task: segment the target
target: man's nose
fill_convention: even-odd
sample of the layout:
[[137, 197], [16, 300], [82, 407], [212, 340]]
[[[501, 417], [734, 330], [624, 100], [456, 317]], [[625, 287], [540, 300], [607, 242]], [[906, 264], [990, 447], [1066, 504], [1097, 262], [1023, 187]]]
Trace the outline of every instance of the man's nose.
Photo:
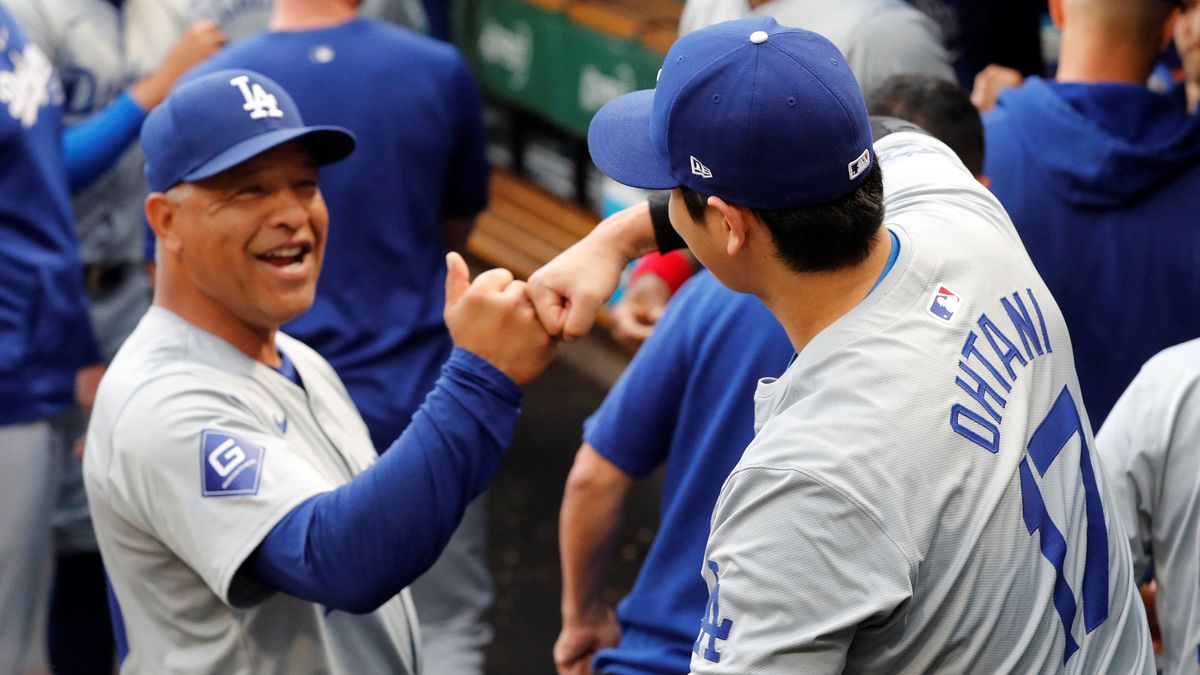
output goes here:
[[298, 229], [310, 224], [311, 218], [308, 206], [309, 200], [292, 188], [285, 188], [277, 191], [274, 197], [272, 216], [273, 224], [288, 227], [292, 229]]

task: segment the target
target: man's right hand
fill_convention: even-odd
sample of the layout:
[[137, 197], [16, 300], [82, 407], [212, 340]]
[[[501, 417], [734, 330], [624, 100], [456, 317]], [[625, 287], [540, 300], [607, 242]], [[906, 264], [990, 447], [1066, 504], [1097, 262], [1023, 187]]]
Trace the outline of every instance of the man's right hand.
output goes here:
[[554, 646], [553, 655], [558, 675], [588, 675], [592, 672], [591, 661], [599, 650], [615, 646], [620, 642], [621, 629], [611, 608], [605, 608], [603, 615], [578, 620], [570, 623], [565, 623]]
[[148, 111], [157, 106], [165, 97], [177, 79], [190, 69], [214, 54], [227, 42], [217, 22], [205, 19], [192, 24], [176, 42], [156, 71], [139, 81], [130, 88], [130, 94], [143, 110]]
[[552, 360], [556, 343], [545, 331], [526, 295], [524, 282], [515, 279], [509, 270], [494, 269], [481, 273], [472, 284], [466, 263], [458, 253], [451, 252], [447, 257], [446, 299], [444, 319], [455, 345], [469, 351], [486, 360], [522, 386], [542, 373]]

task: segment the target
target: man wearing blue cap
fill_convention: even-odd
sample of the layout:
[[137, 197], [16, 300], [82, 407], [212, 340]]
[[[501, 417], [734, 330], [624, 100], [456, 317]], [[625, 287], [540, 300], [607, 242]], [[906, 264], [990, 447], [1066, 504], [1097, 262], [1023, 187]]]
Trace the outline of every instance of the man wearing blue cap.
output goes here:
[[122, 672], [415, 673], [420, 667], [416, 622], [406, 586], [434, 562], [469, 502], [490, 480], [512, 435], [523, 384], [543, 370], [553, 349], [519, 283], [503, 269], [484, 273], [470, 285], [464, 261], [454, 253], [448, 259], [445, 318], [456, 346], [431, 394], [389, 451], [378, 459], [365, 426], [332, 368], [315, 352], [277, 329], [311, 306], [329, 229], [316, 169], [352, 152], [354, 137], [339, 127], [305, 127], [293, 101], [278, 84], [252, 71], [226, 70], [198, 78], [180, 87], [148, 117], [141, 134], [150, 189], [145, 213], [159, 240], [155, 303], [114, 359], [100, 387], [88, 434], [84, 474], [98, 539], [110, 578]]
[[781, 323], [797, 355], [782, 376], [760, 381], [755, 397], [755, 437], [725, 482], [714, 507], [701, 571], [709, 588], [708, 604], [697, 624], [690, 669], [698, 673], [894, 672], [1153, 672], [1152, 650], [1119, 523], [1104, 512], [1111, 500], [1084, 423], [1066, 326], [1002, 208], [942, 143], [905, 124], [881, 119], [874, 135], [856, 82], [837, 49], [820, 36], [766, 19], [724, 23], [680, 39], [667, 55], [656, 89], [618, 97], [596, 115], [588, 142], [597, 167], [620, 182], [651, 189], [673, 189], [665, 227], [653, 227], [645, 206], [616, 215], [533, 277], [529, 289], [546, 329], [573, 338], [588, 329], [595, 306], [612, 288], [626, 258], [667, 242], [672, 228], [722, 284], [758, 296]]

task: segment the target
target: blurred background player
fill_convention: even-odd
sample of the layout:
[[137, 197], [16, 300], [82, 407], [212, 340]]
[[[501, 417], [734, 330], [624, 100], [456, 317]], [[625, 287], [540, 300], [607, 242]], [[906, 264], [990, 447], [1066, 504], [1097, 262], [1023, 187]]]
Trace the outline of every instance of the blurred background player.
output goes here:
[[892, 117], [912, 122], [949, 146], [972, 174], [986, 186], [989, 182], [983, 172], [985, 150], [983, 128], [979, 112], [974, 108], [965, 90], [954, 84], [935, 77], [915, 75], [899, 75], [890, 78], [866, 94], [866, 102], [870, 115]]
[[[187, 77], [227, 68], [244, 68], [268, 75], [288, 90], [311, 123], [344, 126], [359, 136], [359, 149], [346, 160], [322, 170], [322, 182], [333, 223], [321, 282], [312, 308], [284, 329], [318, 351], [337, 371], [366, 422], [377, 451], [384, 452], [405, 427], [436, 379], [453, 345], [441, 316], [445, 252], [464, 249], [476, 216], [487, 204], [489, 178], [479, 93], [466, 63], [451, 46], [383, 22], [356, 16], [357, 0], [276, 0], [270, 30], [232, 44]], [[470, 506], [462, 526], [436, 566], [412, 587], [426, 645], [425, 671], [432, 674], [480, 673], [491, 630], [484, 618], [494, 596], [486, 556], [486, 502], [482, 498]]]
[[1200, 315], [1193, 300], [1200, 296], [1200, 233], [1191, 214], [1200, 209], [1200, 124], [1173, 96], [1151, 92], [1145, 84], [1157, 57], [1170, 38], [1177, 9], [1168, 0], [1050, 0], [1051, 13], [1063, 32], [1057, 80], [1030, 79], [1000, 95], [998, 106], [984, 116], [987, 153], [985, 168], [993, 191], [1012, 217], [1031, 258], [1058, 302], [1070, 328], [1084, 404], [1093, 427], [1097, 429], [1142, 364], [1158, 351], [1200, 335]]
[[[708, 271], [700, 271], [671, 302], [664, 317], [585, 428], [584, 438], [567, 481], [560, 518], [560, 552], [563, 570], [563, 625], [554, 655], [560, 675], [593, 672], [617, 674], [688, 672], [697, 625], [709, 594], [696, 571], [702, 563], [711, 512], [721, 486], [754, 436], [753, 394], [759, 378], [783, 373], [793, 349], [784, 330], [758, 298], [724, 288]], [[979, 115], [962, 88], [933, 76], [901, 75], [887, 79], [868, 101], [870, 112], [911, 120], [948, 143], [977, 177], [982, 164], [983, 136]], [[635, 584], [614, 613], [603, 595], [605, 563], [614, 543], [622, 508], [635, 480], [645, 477], [666, 464], [658, 530]]]
[[50, 524], [59, 449], [75, 439], [61, 439], [62, 427], [53, 422], [76, 406], [77, 374], [101, 359], [88, 318], [75, 227], [63, 165], [61, 140], [63, 91], [48, 57], [24, 32], [4, 7], [0, 6], [0, 157], [0, 345], [0, 448], [5, 466], [0, 483], [0, 673], [42, 672], [47, 664], [42, 630], [53, 550]]
[[141, 134], [150, 189], [145, 212], [159, 239], [155, 304], [119, 351], [102, 383], [89, 429], [84, 478], [120, 622], [122, 671], [136, 673], [173, 669], [204, 672], [416, 673], [422, 660], [407, 585], [436, 559], [469, 502], [493, 476], [512, 434], [524, 385], [547, 367], [555, 346], [539, 324], [520, 283], [504, 270], [492, 270], [470, 284], [465, 262], [451, 253], [444, 312], [456, 345], [437, 383], [412, 422], [379, 461], [368, 433], [333, 369], [315, 352], [277, 329], [312, 304], [330, 224], [316, 168], [345, 157], [354, 147], [353, 136], [336, 126], [307, 127], [286, 91], [262, 74], [227, 69], [185, 83], [148, 117]]
[[1200, 522], [1200, 398], [1200, 338], [1164, 350], [1147, 362], [1115, 405], [1096, 437], [1097, 449], [1113, 490], [1115, 516], [1122, 521], [1138, 579], [1152, 575], [1156, 582], [1156, 592], [1148, 607], [1157, 619], [1162, 641], [1161, 672], [1171, 675], [1200, 672], [1200, 618], [1195, 609], [1200, 606], [1200, 553], [1197, 549], [1195, 533]]
[[[27, 28], [30, 39], [42, 47], [63, 77], [65, 134], [64, 152], [83, 260], [83, 276], [90, 303], [90, 316], [104, 362], [110, 360], [150, 304], [149, 282], [142, 272], [142, 204], [146, 191], [136, 137], [145, 114], [159, 104], [179, 75], [216, 51], [224, 42], [224, 35], [211, 20], [184, 25], [170, 3], [133, 0], [124, 3], [105, 0], [1, 0]], [[56, 419], [56, 434], [67, 441], [54, 451], [59, 485], [53, 516], [56, 552], [49, 632], [51, 662], [57, 671], [71, 673], [109, 673], [113, 657], [102, 566], [88, 514], [76, 444], [81, 437], [102, 368], [92, 368], [81, 381], [81, 407]]]

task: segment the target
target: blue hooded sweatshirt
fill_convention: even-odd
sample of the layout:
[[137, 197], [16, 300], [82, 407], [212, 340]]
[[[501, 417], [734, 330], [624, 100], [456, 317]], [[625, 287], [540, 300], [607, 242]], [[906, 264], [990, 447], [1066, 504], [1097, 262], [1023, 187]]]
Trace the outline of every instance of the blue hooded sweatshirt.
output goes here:
[[1008, 211], [1032, 259], [1059, 304], [1070, 331], [1081, 390], [1092, 426], [1097, 429], [1142, 364], [1161, 349], [1200, 336], [1200, 119], [1188, 116], [1178, 97], [1157, 94], [1137, 85], [1054, 83], [1031, 77], [1024, 85], [1001, 95], [997, 107], [984, 118], [987, 149], [984, 168], [995, 194]]

